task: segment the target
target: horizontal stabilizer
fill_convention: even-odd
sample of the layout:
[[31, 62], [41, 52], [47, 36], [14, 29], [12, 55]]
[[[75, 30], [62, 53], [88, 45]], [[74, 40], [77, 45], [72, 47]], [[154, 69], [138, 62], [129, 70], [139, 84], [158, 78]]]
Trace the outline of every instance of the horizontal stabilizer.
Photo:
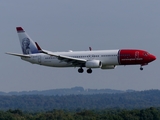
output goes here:
[[6, 54], [7, 54], [20, 57], [30, 58], [30, 55], [19, 54], [15, 53], [11, 53], [7, 52]]

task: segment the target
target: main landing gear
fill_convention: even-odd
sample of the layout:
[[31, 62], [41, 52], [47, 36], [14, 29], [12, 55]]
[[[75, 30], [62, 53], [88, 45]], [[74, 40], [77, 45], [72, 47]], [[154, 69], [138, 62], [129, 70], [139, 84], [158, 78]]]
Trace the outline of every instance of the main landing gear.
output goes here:
[[[83, 73], [84, 71], [82, 67], [78, 69], [78, 71], [79, 73]], [[92, 69], [90, 67], [88, 70], [87, 68], [87, 73], [90, 73], [88, 74], [92, 73]]]
[[80, 73], [83, 73], [84, 70], [82, 68], [82, 67], [78, 69], [79, 74]]
[[88, 70], [87, 68], [87, 73], [90, 73], [88, 74], [92, 73], [92, 69], [90, 67]]

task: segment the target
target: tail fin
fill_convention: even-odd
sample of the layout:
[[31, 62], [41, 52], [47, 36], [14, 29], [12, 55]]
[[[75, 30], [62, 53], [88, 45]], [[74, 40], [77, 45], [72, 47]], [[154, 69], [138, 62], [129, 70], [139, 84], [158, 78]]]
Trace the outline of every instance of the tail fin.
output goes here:
[[39, 53], [39, 52], [34, 41], [33, 41], [23, 29], [22, 27], [17, 27], [16, 29], [18, 34], [21, 46], [23, 54], [32, 54]]

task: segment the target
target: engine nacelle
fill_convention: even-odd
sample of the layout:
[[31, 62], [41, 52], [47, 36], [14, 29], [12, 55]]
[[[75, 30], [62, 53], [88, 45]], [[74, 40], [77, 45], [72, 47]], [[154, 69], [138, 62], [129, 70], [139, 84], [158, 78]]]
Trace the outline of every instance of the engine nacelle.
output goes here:
[[102, 62], [98, 60], [90, 60], [86, 62], [85, 66], [88, 68], [101, 68], [102, 66]]
[[113, 69], [117, 66], [113, 65], [104, 65], [106, 66], [102, 66], [101, 69]]

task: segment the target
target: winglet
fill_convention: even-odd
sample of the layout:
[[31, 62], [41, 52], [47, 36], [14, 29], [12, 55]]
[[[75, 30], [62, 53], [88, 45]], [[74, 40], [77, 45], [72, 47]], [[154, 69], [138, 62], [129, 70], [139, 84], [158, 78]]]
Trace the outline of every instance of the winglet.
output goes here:
[[39, 46], [37, 42], [35, 42], [36, 45], [38, 50], [41, 51], [42, 51], [41, 47]]
[[39, 52], [46, 54], [48, 54], [48, 52], [42, 49], [41, 48], [38, 44], [39, 43], [35, 42], [37, 48]]
[[17, 32], [25, 32], [22, 27], [16, 27]]
[[92, 51], [92, 49], [93, 48], [89, 47], [89, 50]]

